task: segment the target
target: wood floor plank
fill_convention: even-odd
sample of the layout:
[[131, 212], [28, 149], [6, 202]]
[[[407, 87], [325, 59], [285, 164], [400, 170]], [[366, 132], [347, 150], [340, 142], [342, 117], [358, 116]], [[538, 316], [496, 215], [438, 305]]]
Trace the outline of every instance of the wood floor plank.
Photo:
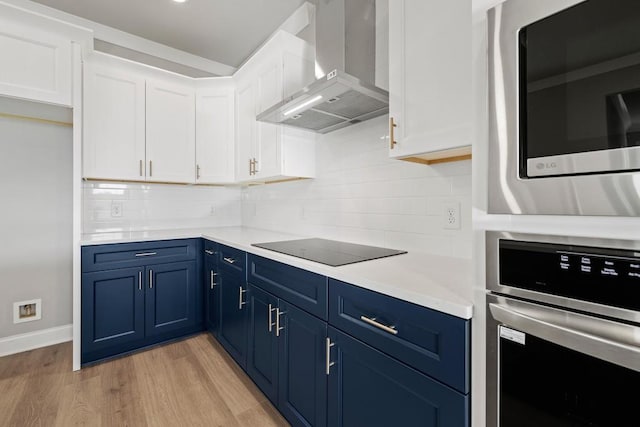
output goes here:
[[288, 424], [255, 385], [227, 354], [218, 343], [207, 334], [202, 334], [187, 339], [85, 368], [78, 372], [71, 372], [72, 349], [71, 342], [0, 358], [0, 426], [14, 427], [33, 426], [59, 427], [78, 426], [119, 427], [123, 426], [146, 427], [205, 426], [209, 427], [284, 426]]

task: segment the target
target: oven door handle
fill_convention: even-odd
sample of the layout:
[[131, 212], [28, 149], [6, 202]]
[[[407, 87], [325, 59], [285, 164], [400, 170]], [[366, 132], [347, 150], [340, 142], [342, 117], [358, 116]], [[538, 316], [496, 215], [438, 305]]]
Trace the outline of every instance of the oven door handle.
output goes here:
[[494, 319], [521, 332], [528, 333], [559, 345], [640, 372], [640, 327], [534, 304], [500, 298], [498, 303], [489, 303], [489, 309]]

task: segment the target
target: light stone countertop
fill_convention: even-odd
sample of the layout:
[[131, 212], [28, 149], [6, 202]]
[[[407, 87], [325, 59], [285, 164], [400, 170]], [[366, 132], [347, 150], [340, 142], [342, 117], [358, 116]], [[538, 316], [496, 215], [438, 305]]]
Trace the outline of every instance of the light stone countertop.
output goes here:
[[252, 246], [250, 244], [321, 236], [302, 236], [245, 227], [223, 227], [215, 228], [182, 229], [88, 234], [82, 235], [82, 246], [91, 245], [191, 238], [201, 237], [254, 254], [346, 282], [351, 284], [465, 319], [470, 319], [473, 314], [471, 272], [471, 260], [415, 252], [337, 267], [333, 267]]

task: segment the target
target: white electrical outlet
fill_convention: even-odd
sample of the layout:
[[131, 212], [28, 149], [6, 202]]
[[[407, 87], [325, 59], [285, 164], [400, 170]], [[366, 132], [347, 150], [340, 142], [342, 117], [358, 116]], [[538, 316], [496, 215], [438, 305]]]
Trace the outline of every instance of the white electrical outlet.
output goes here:
[[443, 215], [443, 229], [460, 229], [460, 204], [456, 202], [450, 202], [444, 204]]
[[111, 217], [122, 217], [123, 207], [123, 203], [121, 202], [113, 201], [111, 204]]

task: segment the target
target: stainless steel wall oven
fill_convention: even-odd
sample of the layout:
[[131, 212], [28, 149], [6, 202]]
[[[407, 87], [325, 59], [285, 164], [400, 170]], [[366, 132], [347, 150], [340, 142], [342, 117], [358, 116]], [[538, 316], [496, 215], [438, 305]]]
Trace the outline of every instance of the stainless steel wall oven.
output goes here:
[[633, 0], [508, 0], [489, 11], [489, 81], [490, 159], [488, 208], [490, 213], [636, 216], [640, 213], [640, 2]]
[[640, 380], [640, 242], [599, 239], [547, 236], [498, 232], [489, 232], [487, 236], [487, 406], [487, 427], [534, 427], [639, 426], [640, 420], [637, 409]]

